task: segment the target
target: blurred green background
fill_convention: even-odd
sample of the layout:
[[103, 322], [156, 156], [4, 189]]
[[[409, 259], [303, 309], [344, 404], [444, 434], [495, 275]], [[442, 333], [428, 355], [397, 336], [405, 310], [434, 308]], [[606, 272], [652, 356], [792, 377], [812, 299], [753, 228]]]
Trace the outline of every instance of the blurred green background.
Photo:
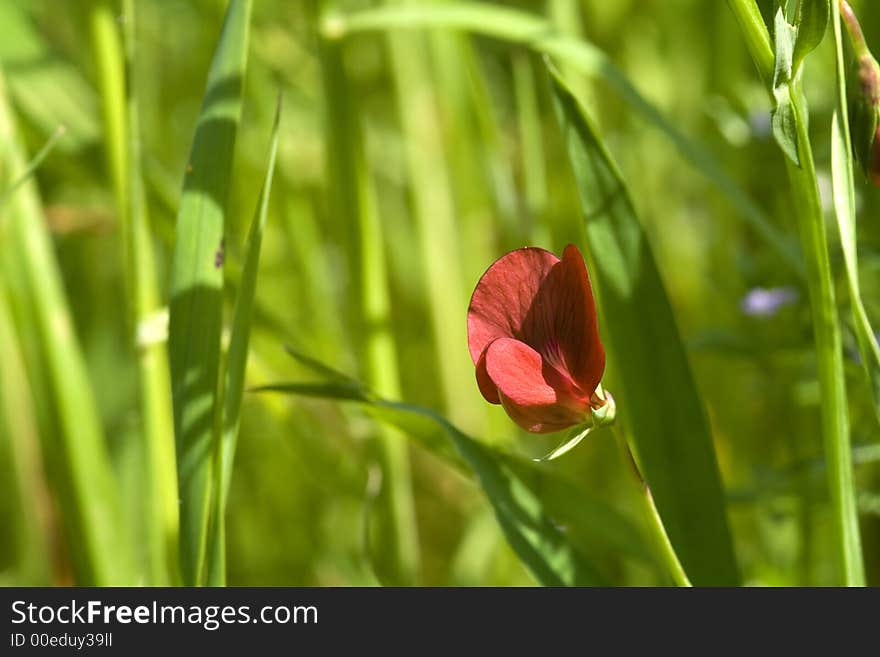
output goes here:
[[[532, 458], [553, 449], [560, 437], [527, 435], [479, 396], [467, 350], [465, 316], [470, 293], [485, 267], [509, 249], [534, 244], [559, 253], [568, 242], [582, 242], [581, 211], [553, 114], [541, 58], [504, 41], [443, 30], [355, 34], [330, 54], [319, 41], [316, 3], [257, 0], [254, 9], [244, 105], [229, 196], [226, 241], [229, 310], [263, 171], [277, 92], [283, 96], [279, 159], [259, 274], [248, 371], [249, 384], [294, 380], [302, 372], [282, 348], [286, 343], [352, 375], [367, 379], [357, 227], [340, 209], [342, 191], [331, 173], [336, 141], [356, 124], [384, 237], [392, 332], [397, 351], [401, 399], [440, 411], [471, 436]], [[800, 279], [742, 218], [706, 176], [685, 161], [666, 137], [639, 116], [605, 82], [563, 71], [592, 112], [630, 187], [663, 275], [711, 422], [743, 582], [754, 585], [828, 584], [835, 581], [818, 414], [819, 398], [806, 289]], [[145, 505], [137, 398], [116, 205], [105, 149], [97, 55], [90, 33], [90, 2], [0, 0], [0, 64], [27, 151], [34, 155], [61, 124], [67, 130], [35, 175], [97, 403], [133, 543]], [[368, 585], [383, 581], [382, 558], [365, 547], [376, 482], [376, 425], [357, 409], [317, 400], [250, 394], [245, 397], [228, 510], [228, 583], [234, 585]], [[783, 159], [770, 135], [769, 104], [730, 11], [721, 0], [549, 0], [499, 3], [544, 16], [562, 32], [588, 39], [603, 50], [680, 131], [704, 145], [780, 230], [794, 238], [795, 228]], [[225, 2], [204, 0], [137, 0], [136, 48], [144, 170], [162, 299], [166, 298], [177, 205], [210, 60], [223, 20]], [[75, 582], [57, 478], [48, 400], [28, 394], [28, 376], [38, 377], [25, 357], [22, 369], [3, 359], [0, 464], [0, 584], [67, 584]], [[416, 582], [428, 585], [529, 585], [535, 583], [505, 541], [477, 484], [415, 444], [410, 449], [420, 562]], [[869, 584], [880, 584], [880, 443], [852, 332], [843, 327], [860, 515]], [[553, 465], [590, 494], [638, 521], [631, 484], [610, 433], [601, 431]], [[830, 209], [828, 130], [835, 92], [828, 40], [808, 63], [806, 82], [821, 187]], [[880, 313], [880, 194], [861, 183], [857, 190], [863, 293], [872, 319]], [[651, 565], [598, 544], [589, 556], [620, 584], [649, 585], [663, 581]], [[767, 317], [745, 313], [742, 300], [755, 288], [791, 287], [796, 298]], [[336, 54], [349, 78], [350, 106], [329, 98], [322, 72]], [[880, 5], [855, 2], [870, 44], [880, 48]], [[332, 10], [351, 12], [373, 3], [341, 1]], [[834, 267], [843, 266], [832, 230]], [[12, 328], [22, 337], [32, 329], [18, 321]]]

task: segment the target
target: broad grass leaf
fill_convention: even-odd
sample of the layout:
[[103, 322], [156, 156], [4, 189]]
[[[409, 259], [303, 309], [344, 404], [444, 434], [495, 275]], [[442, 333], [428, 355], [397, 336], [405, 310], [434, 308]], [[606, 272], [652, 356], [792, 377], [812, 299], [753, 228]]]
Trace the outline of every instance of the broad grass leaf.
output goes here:
[[456, 468], [475, 476], [491, 504], [507, 540], [539, 582], [545, 585], [595, 585], [607, 581], [581, 552], [598, 547], [645, 561], [653, 559], [639, 533], [631, 523], [610, 507], [592, 498], [579, 486], [546, 467], [517, 456], [503, 453], [466, 435], [435, 411], [414, 405], [376, 398], [359, 385], [333, 381], [325, 382], [288, 383], [260, 386], [252, 391], [285, 393], [341, 401], [359, 402], [371, 416], [395, 426]]
[[219, 41], [215, 50], [195, 134], [177, 216], [177, 232], [172, 264], [169, 335], [169, 350], [180, 495], [181, 573], [184, 585], [202, 584], [205, 576], [207, 538], [214, 482], [215, 453], [220, 437], [215, 434], [221, 334], [225, 208], [230, 179], [235, 139], [241, 112], [243, 85], [247, 55], [250, 16], [252, 4], [250, 0], [230, 0]]
[[615, 392], [618, 412], [631, 432], [641, 469], [651, 489], [668, 534], [689, 577], [695, 585], [736, 585], [740, 579], [726, 517], [722, 485], [707, 419], [667, 295], [650, 246], [638, 220], [628, 190], [590, 120], [561, 79], [551, 67], [555, 108], [577, 182], [585, 218], [590, 269], [607, 332], [604, 337], [610, 358], [624, 388]]

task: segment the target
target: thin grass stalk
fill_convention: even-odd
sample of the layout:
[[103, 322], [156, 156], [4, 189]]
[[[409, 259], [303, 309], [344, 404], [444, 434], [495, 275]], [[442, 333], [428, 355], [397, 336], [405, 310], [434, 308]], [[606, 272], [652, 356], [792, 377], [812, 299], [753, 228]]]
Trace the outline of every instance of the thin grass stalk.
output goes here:
[[409, 33], [390, 33], [388, 37], [399, 118], [405, 142], [406, 159], [420, 254], [423, 265], [426, 300], [437, 363], [437, 377], [441, 385], [448, 414], [458, 425], [482, 428], [486, 415], [475, 412], [472, 391], [460, 382], [472, 379], [472, 366], [462, 345], [466, 344], [465, 321], [456, 320], [467, 305], [462, 279], [461, 249], [451, 182], [442, 140], [442, 124], [437, 112], [438, 102], [431, 84], [432, 74], [422, 35]]
[[535, 219], [544, 213], [548, 200], [547, 170], [541, 126], [541, 118], [536, 83], [531, 54], [525, 50], [513, 53], [512, 64], [519, 140], [521, 145], [521, 161], [525, 199], [530, 221], [529, 229], [530, 243], [537, 244], [549, 243], [546, 226]]
[[[119, 585], [131, 583], [131, 551], [123, 533], [116, 484], [84, 358], [77, 341], [52, 243], [44, 218], [35, 183], [31, 180], [21, 186], [2, 208], [4, 237], [3, 258], [10, 258], [21, 271], [26, 301], [33, 323], [27, 328], [36, 332], [42, 360], [47, 372], [48, 391], [60, 432], [61, 460], [68, 494], [62, 501], [75, 550], [78, 583], [95, 585]], [[15, 179], [27, 166], [8, 101], [4, 76], [0, 75], [0, 165], [11, 174], [8, 178]]]
[[[331, 146], [331, 174], [334, 187], [340, 190], [339, 198], [346, 200], [341, 209], [346, 217], [356, 222], [357, 232], [361, 309], [364, 337], [364, 367], [368, 384], [381, 394], [394, 398], [400, 396], [398, 361], [393, 335], [383, 232], [373, 185], [365, 157], [365, 150], [356, 102], [345, 72], [340, 43], [322, 41], [320, 50], [326, 98], [328, 139]], [[405, 436], [392, 427], [377, 425], [376, 430], [382, 477], [380, 501], [386, 526], [382, 528], [380, 565], [390, 569], [390, 580], [398, 585], [417, 583], [420, 564], [417, 523], [413, 498], [408, 446]]]
[[[794, 202], [799, 233], [806, 266], [820, 389], [820, 415], [835, 530], [835, 543], [841, 583], [850, 586], [865, 585], [851, 453], [848, 407], [843, 364], [843, 349], [823, 213], [808, 129], [808, 106], [803, 91], [802, 80], [794, 80], [792, 91], [799, 152], [801, 156], [801, 168], [786, 158], [786, 165]], [[764, 83], [771, 84], [773, 58], [769, 34], [754, 0], [727, 0], [744, 33], [747, 45]]]
[[155, 257], [150, 230], [141, 164], [140, 112], [137, 89], [136, 56], [136, 16], [134, 0], [123, 0], [124, 40], [127, 80], [126, 151], [127, 155], [126, 206], [122, 214], [128, 237], [125, 264], [130, 286], [130, 311], [133, 321], [135, 346], [137, 354], [142, 432], [145, 447], [149, 509], [152, 578], [156, 584], [169, 584], [179, 581], [177, 558], [179, 531], [177, 477], [170, 379], [166, 348], [165, 311], [160, 302], [155, 265]]
[[[118, 208], [121, 214], [127, 206], [128, 169], [125, 85], [125, 59], [116, 17], [114, 0], [92, 0], [89, 9], [89, 20], [90, 34], [100, 93], [107, 163]], [[123, 236], [128, 234], [123, 225]]]
[[16, 539], [18, 569], [21, 585], [49, 585], [51, 572], [50, 537], [52, 522], [47, 484], [39, 447], [39, 430], [26, 367], [14, 326], [5, 288], [0, 284], [0, 449], [4, 444], [9, 451], [12, 464], [11, 481], [6, 482], [18, 504], [19, 511], [15, 516], [15, 525], [11, 530]]
[[381, 30], [409, 30], [434, 27], [469, 31], [523, 45], [539, 53], [548, 54], [571, 68], [589, 76], [603, 78], [626, 103], [652, 126], [664, 134], [696, 171], [707, 176], [720, 192], [725, 195], [737, 212], [781, 257], [784, 262], [800, 276], [805, 275], [801, 256], [792, 243], [771, 223], [766, 215], [743, 191], [705, 147], [689, 138], [654, 105], [641, 94], [606, 54], [590, 42], [560, 35], [547, 21], [531, 13], [482, 2], [435, 5], [388, 5], [367, 9], [348, 15], [327, 15], [322, 28], [328, 37], [339, 38], [357, 32]]
[[858, 515], [851, 454], [849, 415], [843, 361], [843, 349], [835, 296], [834, 283], [825, 231], [824, 217], [807, 126], [807, 103], [799, 82], [796, 86], [795, 108], [798, 115], [798, 140], [802, 155], [802, 169], [785, 160], [797, 210], [797, 220], [807, 267], [807, 277], [815, 339], [821, 402], [820, 412], [829, 487], [836, 530], [836, 541], [843, 584], [850, 586], [862, 586], [865, 582], [858, 522]]

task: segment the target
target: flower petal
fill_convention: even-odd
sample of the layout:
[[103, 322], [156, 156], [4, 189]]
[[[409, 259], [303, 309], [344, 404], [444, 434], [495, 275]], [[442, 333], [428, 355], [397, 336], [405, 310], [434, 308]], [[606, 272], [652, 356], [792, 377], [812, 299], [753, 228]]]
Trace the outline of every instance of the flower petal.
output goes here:
[[489, 402], [493, 404], [501, 404], [497, 386], [492, 381], [486, 369], [486, 354], [491, 343], [483, 351], [476, 364], [476, 377], [479, 389], [484, 398]]
[[512, 420], [527, 431], [538, 433], [558, 431], [585, 422], [590, 416], [589, 397], [583, 399], [567, 377], [543, 360], [539, 353], [523, 342], [509, 338], [499, 338], [490, 343], [484, 355], [486, 373], [497, 389], [501, 403]]
[[506, 254], [493, 263], [480, 279], [473, 293], [468, 311], [468, 339], [470, 355], [476, 365], [489, 344], [497, 338], [520, 338], [522, 325], [545, 278], [559, 259], [549, 251], [533, 247], [525, 247]]
[[520, 339], [530, 345], [541, 354], [546, 361], [562, 373], [569, 375], [584, 396], [589, 397], [601, 380], [605, 366], [605, 353], [599, 338], [595, 303], [586, 267], [580, 251], [572, 244], [565, 248], [562, 260], [551, 269], [542, 282], [527, 315], [523, 320]]

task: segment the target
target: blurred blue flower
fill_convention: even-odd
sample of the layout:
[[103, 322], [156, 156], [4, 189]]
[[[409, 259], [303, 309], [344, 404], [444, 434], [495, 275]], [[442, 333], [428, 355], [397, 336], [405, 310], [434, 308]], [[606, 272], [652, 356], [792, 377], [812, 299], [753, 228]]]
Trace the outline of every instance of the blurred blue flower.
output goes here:
[[758, 287], [751, 290], [744, 296], [740, 304], [742, 312], [748, 316], [761, 317], [769, 317], [775, 315], [782, 307], [796, 302], [798, 298], [798, 293], [796, 289], [789, 286], [765, 289]]
[[[856, 340], [854, 344], [845, 345], [845, 351], [848, 357], [858, 365], [862, 364], [861, 354]], [[880, 346], [880, 331], [875, 331], [873, 335], [876, 343]]]
[[748, 121], [753, 135], [756, 139], [765, 139], [770, 137], [772, 133], [772, 126], [770, 113], [763, 109], [751, 112], [748, 117]]

